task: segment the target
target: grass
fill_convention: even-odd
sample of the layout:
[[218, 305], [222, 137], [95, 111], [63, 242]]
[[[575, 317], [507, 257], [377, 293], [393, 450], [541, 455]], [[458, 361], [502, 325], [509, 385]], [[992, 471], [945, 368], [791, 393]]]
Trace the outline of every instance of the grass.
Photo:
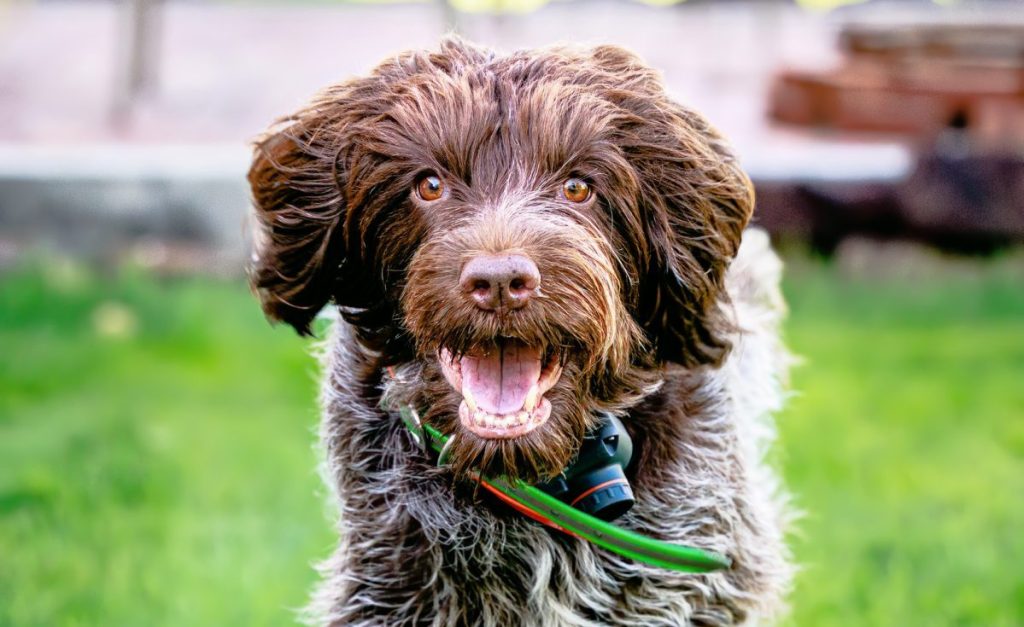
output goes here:
[[792, 269], [786, 290], [793, 313], [788, 331], [792, 346], [808, 360], [795, 374], [795, 388], [800, 391], [780, 421], [784, 472], [807, 515], [795, 548], [804, 569], [794, 596], [794, 625], [1021, 625], [1024, 617], [1024, 471], [1024, 291], [1020, 273], [998, 264], [974, 276], [891, 282], [845, 280], [820, 268]]
[[70, 280], [29, 275], [6, 280], [0, 287], [0, 461], [0, 625], [276, 625], [294, 623], [292, 609], [301, 606], [314, 576], [309, 564], [328, 553], [332, 538], [322, 507], [311, 448], [316, 417], [314, 370], [301, 342], [282, 330], [270, 331], [243, 288], [203, 280], [156, 284], [138, 278]]
[[[315, 468], [316, 374], [305, 344], [284, 329], [269, 330], [244, 287], [207, 279], [161, 281], [129, 273], [102, 277], [59, 266], [0, 278], [0, 610], [0, 625], [275, 625], [292, 623], [316, 576], [310, 564], [327, 555], [334, 540]], [[1008, 264], [983, 264], [967, 277], [896, 282], [845, 279], [834, 267], [798, 262], [790, 271], [786, 290], [793, 311], [787, 333], [791, 344], [808, 362], [794, 373], [798, 394], [780, 420], [779, 461], [805, 515], [793, 545], [803, 569], [793, 597], [793, 625], [1015, 625], [1024, 621], [1024, 292]]]

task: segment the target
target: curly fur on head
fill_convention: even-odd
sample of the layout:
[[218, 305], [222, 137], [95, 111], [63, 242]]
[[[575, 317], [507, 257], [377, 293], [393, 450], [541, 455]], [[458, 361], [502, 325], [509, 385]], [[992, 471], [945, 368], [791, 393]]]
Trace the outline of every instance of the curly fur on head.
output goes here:
[[[746, 385], [777, 391], [786, 364], [774, 322], [760, 329], [761, 345], [739, 332], [745, 301], [731, 306], [727, 278], [753, 207], [753, 188], [720, 137], [702, 117], [667, 98], [658, 75], [630, 53], [615, 47], [526, 51], [503, 56], [450, 38], [435, 52], [406, 52], [380, 65], [370, 75], [330, 87], [258, 140], [249, 179], [262, 231], [252, 278], [266, 314], [308, 334], [313, 316], [329, 302], [342, 311], [329, 350], [323, 435], [330, 477], [340, 501], [342, 543], [330, 564], [318, 616], [337, 624], [697, 624], [728, 624], [776, 611], [789, 574], [780, 535], [783, 513], [771, 473], [750, 482], [762, 468], [759, 430], [749, 427], [775, 406], [736, 413]], [[469, 468], [535, 480], [555, 475], [570, 462], [598, 409], [620, 413], [639, 447], [639, 460], [629, 469], [639, 504], [622, 524], [729, 553], [737, 563], [728, 573], [685, 577], [627, 562], [530, 524], [462, 489]], [[512, 341], [562, 371], [544, 397], [551, 415], [530, 433], [505, 439], [482, 436], [459, 419], [467, 404], [440, 355], [475, 356], [503, 350]], [[483, 312], [460, 289], [460, 273], [470, 259], [512, 253], [535, 262], [542, 285], [525, 308]], [[430, 469], [391, 411], [398, 402], [424, 408], [424, 419], [454, 437], [450, 468]], [[735, 342], [779, 355], [746, 381], [727, 376], [740, 365]], [[585, 201], [572, 202], [559, 192], [569, 178], [580, 178], [594, 191]], [[426, 202], [413, 191], [425, 175], [443, 181], [444, 195]], [[771, 276], [754, 281], [735, 298], [778, 290]], [[758, 253], [770, 264], [773, 256], [765, 245]]]

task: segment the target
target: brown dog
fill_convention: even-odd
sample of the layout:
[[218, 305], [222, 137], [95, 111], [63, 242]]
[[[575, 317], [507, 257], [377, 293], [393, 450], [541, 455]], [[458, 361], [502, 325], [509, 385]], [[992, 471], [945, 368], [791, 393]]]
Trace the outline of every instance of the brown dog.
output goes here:
[[[447, 39], [438, 52], [404, 53], [380, 65], [371, 75], [330, 87], [259, 140], [249, 177], [262, 232], [252, 279], [267, 314], [307, 334], [319, 309], [332, 302], [341, 312], [328, 347], [322, 435], [330, 481], [339, 496], [341, 545], [324, 567], [326, 579], [312, 613], [313, 621], [342, 625], [649, 625], [724, 624], [767, 620], [778, 614], [791, 571], [781, 536], [786, 512], [775, 476], [761, 461], [788, 361], [776, 334], [782, 307], [777, 288], [779, 265], [760, 232], [743, 232], [753, 208], [753, 188], [715, 130], [701, 116], [669, 100], [657, 75], [631, 54], [615, 47], [529, 51], [503, 55]], [[477, 493], [469, 479], [471, 469], [536, 481], [556, 476], [572, 461], [588, 428], [603, 411], [620, 415], [638, 450], [627, 472], [638, 503], [618, 524], [660, 538], [720, 551], [734, 560], [728, 571], [702, 575], [674, 573], [632, 561], [540, 526]], [[403, 403], [419, 409], [425, 421], [453, 437], [448, 464], [441, 469], [415, 444], [394, 410]]]

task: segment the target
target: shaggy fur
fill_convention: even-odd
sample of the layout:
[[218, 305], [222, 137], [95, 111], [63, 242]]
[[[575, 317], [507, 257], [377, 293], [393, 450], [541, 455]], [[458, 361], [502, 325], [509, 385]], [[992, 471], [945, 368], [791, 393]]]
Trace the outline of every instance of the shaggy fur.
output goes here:
[[[614, 47], [529, 51], [502, 55], [447, 39], [437, 52], [404, 53], [380, 65], [370, 75], [331, 87], [259, 139], [249, 177], [262, 230], [252, 278], [267, 314], [307, 334], [315, 313], [330, 302], [342, 313], [328, 342], [322, 433], [328, 481], [338, 496], [341, 543], [327, 564], [310, 620], [331, 625], [719, 625], [766, 622], [779, 614], [791, 572], [782, 538], [786, 513], [778, 481], [762, 459], [773, 434], [770, 413], [780, 405], [788, 358], [777, 337], [783, 307], [778, 290], [780, 267], [761, 232], [744, 230], [753, 208], [752, 188], [718, 134], [697, 114], [669, 100], [657, 75], [631, 54]], [[533, 481], [556, 474], [571, 460], [598, 410], [617, 412], [631, 433], [638, 451], [628, 471], [638, 505], [617, 523], [656, 537], [723, 552], [735, 560], [728, 571], [702, 575], [678, 574], [639, 564], [530, 522], [477, 492], [466, 476], [472, 467]], [[510, 338], [544, 348], [565, 370], [548, 394], [551, 419], [525, 436], [502, 440], [479, 438], [457, 420], [461, 395], [445, 380], [437, 359], [441, 348], [459, 356]], [[523, 309], [496, 314], [479, 311], [458, 290], [460, 269], [474, 255], [511, 252], [532, 258], [542, 276], [540, 293]], [[436, 469], [403, 428], [394, 408], [403, 402], [419, 408], [425, 420], [454, 437], [450, 466]], [[445, 181], [445, 197], [427, 203], [410, 190], [428, 173]], [[595, 192], [586, 202], [570, 203], [559, 190], [570, 176], [585, 179]]]

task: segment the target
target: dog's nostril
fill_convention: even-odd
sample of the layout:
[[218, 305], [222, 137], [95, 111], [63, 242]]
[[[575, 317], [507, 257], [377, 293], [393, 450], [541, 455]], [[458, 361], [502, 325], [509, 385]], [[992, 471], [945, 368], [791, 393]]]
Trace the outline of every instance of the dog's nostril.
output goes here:
[[525, 255], [485, 255], [473, 258], [464, 266], [460, 279], [460, 286], [478, 308], [487, 311], [502, 309], [517, 309], [526, 305], [539, 286], [540, 282], [540, 274], [535, 263]]

